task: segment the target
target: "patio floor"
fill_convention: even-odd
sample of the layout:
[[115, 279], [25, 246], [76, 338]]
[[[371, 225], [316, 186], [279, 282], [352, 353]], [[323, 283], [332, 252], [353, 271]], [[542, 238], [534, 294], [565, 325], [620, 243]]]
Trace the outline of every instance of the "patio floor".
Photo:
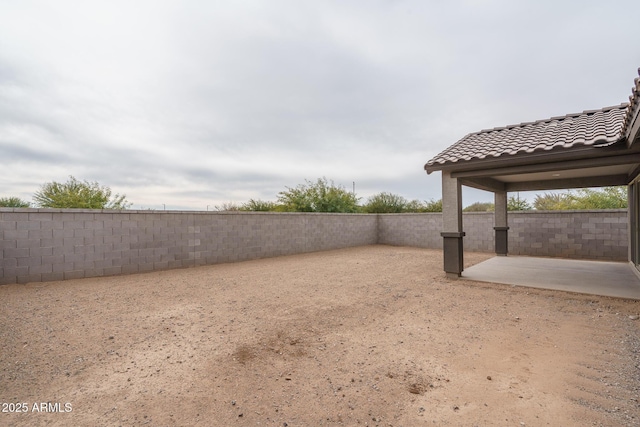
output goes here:
[[605, 296], [635, 299], [640, 300], [640, 278], [635, 274], [631, 265], [625, 262], [615, 262], [593, 261], [517, 256], [497, 256], [466, 269], [462, 273], [462, 279], [531, 287]]

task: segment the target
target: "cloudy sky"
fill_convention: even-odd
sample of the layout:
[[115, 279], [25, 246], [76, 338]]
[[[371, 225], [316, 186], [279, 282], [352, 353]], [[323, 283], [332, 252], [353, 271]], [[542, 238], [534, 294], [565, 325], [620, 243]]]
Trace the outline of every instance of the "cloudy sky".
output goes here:
[[[637, 26], [640, 1], [488, 0], [484, 1], [372, 0], [326, 0], [198, 1], [194, 0], [58, 1], [1, 0], [0, 13], [0, 197], [16, 196], [28, 201], [44, 182], [65, 181], [69, 175], [109, 186], [115, 192], [126, 194], [134, 209], [204, 209], [229, 202], [245, 203], [249, 198], [275, 201], [279, 191], [323, 176], [350, 190], [353, 184], [362, 200], [383, 190], [419, 200], [440, 199], [440, 174], [425, 175], [423, 163], [470, 132], [627, 102], [640, 61]], [[491, 194], [473, 190], [464, 192], [464, 204], [493, 199]]]

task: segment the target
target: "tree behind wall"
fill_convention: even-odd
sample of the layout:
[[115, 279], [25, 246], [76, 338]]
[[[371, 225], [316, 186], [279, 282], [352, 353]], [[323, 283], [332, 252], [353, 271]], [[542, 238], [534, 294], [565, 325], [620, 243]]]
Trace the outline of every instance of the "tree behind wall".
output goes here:
[[605, 187], [599, 190], [587, 189], [579, 189], [574, 196], [573, 209], [614, 209], [627, 208], [628, 204], [627, 193], [627, 187], [623, 186], [619, 187]]
[[265, 201], [257, 199], [250, 199], [249, 201], [243, 204], [240, 208], [240, 210], [245, 211], [263, 212], [274, 211], [278, 211], [279, 207], [277, 204], [271, 201]]
[[563, 193], [546, 193], [542, 195], [537, 195], [534, 201], [534, 206], [536, 210], [579, 210], [602, 209], [623, 209], [628, 207], [627, 190], [626, 186], [612, 186], [599, 189], [581, 189], [574, 191], [570, 191]]
[[443, 208], [442, 207], [442, 199], [434, 200], [435, 199], [430, 199], [430, 200], [424, 203], [419, 211], [422, 212], [431, 212], [433, 213], [442, 212]]
[[409, 203], [404, 197], [394, 194], [386, 192], [381, 192], [370, 197], [367, 202], [363, 207], [363, 211], [367, 213], [401, 213], [406, 211]]
[[1, 198], [0, 199], [0, 207], [26, 208], [30, 207], [30, 204], [28, 202], [24, 201], [17, 197], [3, 197]]
[[572, 201], [569, 193], [545, 193], [542, 195], [536, 195], [534, 202], [534, 209], [544, 211], [557, 210], [570, 210]]
[[495, 208], [494, 204], [489, 202], [476, 202], [472, 204], [463, 209], [463, 212], [492, 212], [496, 209]]
[[132, 204], [127, 202], [124, 195], [116, 194], [112, 196], [112, 192], [110, 188], [106, 186], [100, 186], [97, 182], [79, 181], [71, 175], [66, 183], [51, 182], [43, 184], [40, 190], [36, 192], [33, 198], [35, 203], [38, 207], [49, 208], [72, 208], [95, 209], [126, 209]]
[[507, 201], [507, 211], [527, 211], [533, 209], [529, 203], [526, 199], [522, 198], [518, 195], [516, 196], [510, 196]]
[[343, 187], [337, 186], [325, 178], [321, 178], [314, 182], [306, 181], [306, 184], [301, 184], [294, 188], [287, 187], [287, 190], [279, 193], [278, 198], [278, 202], [282, 205], [284, 210], [292, 212], [336, 212], [349, 213], [358, 212], [359, 208], [357, 204], [358, 199], [353, 193], [346, 191]]

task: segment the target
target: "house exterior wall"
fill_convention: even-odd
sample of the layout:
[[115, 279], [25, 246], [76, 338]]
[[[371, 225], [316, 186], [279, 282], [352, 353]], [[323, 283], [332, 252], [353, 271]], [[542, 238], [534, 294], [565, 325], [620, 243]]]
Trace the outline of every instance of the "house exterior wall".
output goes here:
[[[238, 261], [372, 244], [381, 244], [442, 249], [442, 215], [437, 213], [412, 214], [344, 214], [244, 212], [107, 211], [89, 210], [21, 209], [0, 208], [0, 284], [35, 282], [134, 273]], [[607, 211], [553, 212], [535, 212], [509, 213], [509, 254], [625, 261], [628, 252], [627, 215], [625, 210]], [[468, 213], [463, 215], [464, 250], [494, 252], [493, 213]]]

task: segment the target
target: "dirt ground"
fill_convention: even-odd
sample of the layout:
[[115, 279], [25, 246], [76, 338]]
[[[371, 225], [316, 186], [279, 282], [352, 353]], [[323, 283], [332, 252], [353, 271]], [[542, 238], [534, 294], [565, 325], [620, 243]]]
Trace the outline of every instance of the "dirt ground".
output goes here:
[[[441, 251], [389, 246], [370, 246], [270, 259], [127, 276], [0, 286], [0, 425], [123, 426], [336, 426], [640, 426], [640, 302], [449, 279], [444, 278]], [[489, 254], [466, 253], [468, 266], [488, 258]]]

